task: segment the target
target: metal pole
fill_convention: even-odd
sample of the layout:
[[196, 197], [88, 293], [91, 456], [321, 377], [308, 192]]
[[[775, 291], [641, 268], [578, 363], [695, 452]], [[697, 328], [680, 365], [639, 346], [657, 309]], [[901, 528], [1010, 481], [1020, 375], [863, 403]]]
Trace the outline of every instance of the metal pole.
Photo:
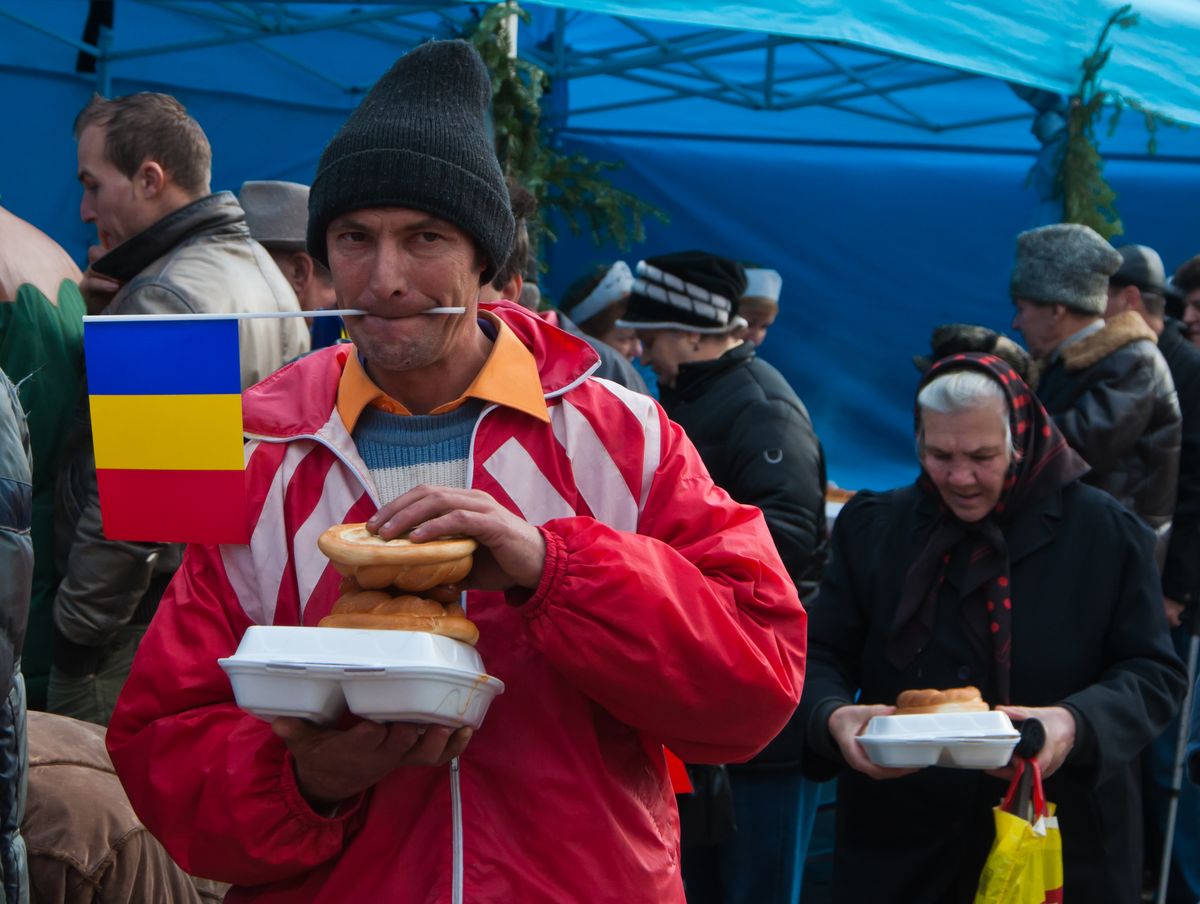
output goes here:
[[1193, 602], [1192, 606], [1187, 667], [1187, 686], [1180, 716], [1180, 723], [1176, 747], [1162, 860], [1160, 866], [1159, 883], [1155, 901], [1159, 904], [1165, 904], [1170, 868], [1178, 806], [1182, 787], [1184, 765], [1188, 737], [1189, 721], [1197, 673], [1197, 662], [1200, 657], [1200, 603]]

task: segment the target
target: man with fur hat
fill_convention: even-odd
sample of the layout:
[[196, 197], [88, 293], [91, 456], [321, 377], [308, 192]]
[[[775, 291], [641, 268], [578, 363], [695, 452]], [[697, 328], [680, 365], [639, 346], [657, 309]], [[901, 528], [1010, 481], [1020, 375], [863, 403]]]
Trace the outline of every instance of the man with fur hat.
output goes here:
[[[1182, 416], [1182, 436], [1176, 504], [1162, 577], [1164, 604], [1176, 651], [1186, 662], [1190, 623], [1200, 602], [1200, 350], [1189, 342], [1182, 322], [1166, 316], [1166, 277], [1161, 258], [1155, 250], [1142, 244], [1118, 247], [1123, 262], [1109, 280], [1107, 320], [1131, 313], [1139, 316], [1154, 333], [1175, 385]], [[1150, 833], [1147, 862], [1159, 868], [1173, 781], [1173, 769], [1182, 713], [1146, 751], [1143, 757], [1145, 806]], [[1167, 897], [1167, 902], [1193, 904], [1200, 898], [1200, 790], [1184, 784], [1178, 803]]]
[[[383, 75], [325, 149], [310, 193], [308, 250], [331, 269], [340, 307], [366, 312], [345, 318], [351, 341], [303, 357], [244, 395], [251, 543], [191, 547], [145, 641], [108, 733], [109, 750], [139, 817], [189, 871], [234, 883], [228, 902], [646, 902], [682, 902], [676, 809], [663, 748], [705, 763], [749, 758], [781, 729], [796, 706], [802, 686], [806, 617], [758, 510], [736, 504], [714, 486], [696, 450], [653, 400], [591, 376], [598, 359], [587, 345], [508, 301], [477, 301], [510, 254], [514, 219], [489, 130], [490, 77], [477, 52], [463, 41], [432, 41], [412, 50]], [[232, 654], [251, 624], [316, 626], [338, 599], [340, 576], [314, 545], [320, 532], [339, 522], [362, 522], [382, 539], [467, 535], [479, 543], [471, 573], [456, 588], [479, 632], [478, 649], [489, 671], [508, 685], [478, 729], [346, 719], [329, 728], [288, 717], [268, 723], [238, 709], [217, 658]]]
[[[747, 283], [739, 263], [705, 252], [682, 252], [639, 261], [626, 312], [620, 323], [637, 329], [643, 345], [643, 358], [658, 374], [664, 407], [697, 447], [715, 483], [741, 503], [761, 507], [776, 547], [803, 600], [810, 601], [821, 579], [827, 541], [824, 455], [806, 408], [779, 372], [756, 354], [754, 343], [741, 339], [737, 303]], [[725, 839], [690, 832], [684, 809], [684, 874], [689, 904], [749, 901], [784, 904], [798, 899], [802, 867], [817, 801], [818, 786], [804, 779], [800, 771], [800, 723], [788, 727], [763, 753], [743, 766], [728, 766], [736, 830]], [[680, 808], [696, 803], [684, 797]]]
[[1162, 565], [1175, 502], [1181, 434], [1180, 409], [1170, 371], [1156, 344], [1156, 334], [1135, 311], [1126, 311], [1105, 322], [1110, 278], [1122, 264], [1122, 255], [1088, 226], [1077, 224], [1056, 224], [1020, 233], [1017, 239], [1017, 253], [1009, 289], [1016, 311], [1013, 324], [1042, 368], [1037, 394], [1069, 443], [1092, 467], [1084, 480], [1110, 493], [1154, 529], [1159, 536], [1158, 557]]

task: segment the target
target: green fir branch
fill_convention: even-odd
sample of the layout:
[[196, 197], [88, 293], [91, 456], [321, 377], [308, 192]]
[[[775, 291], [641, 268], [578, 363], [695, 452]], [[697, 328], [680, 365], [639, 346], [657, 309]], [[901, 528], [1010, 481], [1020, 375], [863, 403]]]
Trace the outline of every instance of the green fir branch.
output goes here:
[[541, 267], [543, 243], [557, 241], [558, 237], [549, 224], [554, 212], [574, 235], [585, 231], [597, 246], [611, 240], [624, 251], [645, 238], [645, 223], [649, 217], [666, 223], [666, 214], [634, 195], [612, 185], [607, 176], [624, 164], [590, 160], [582, 154], [563, 154], [551, 129], [541, 121], [541, 99], [550, 92], [551, 79], [541, 68], [528, 61], [510, 56], [510, 43], [504, 22], [513, 13], [526, 23], [531, 20], [528, 12], [501, 2], [488, 8], [466, 38], [475, 46], [492, 74], [493, 120], [497, 153], [506, 176], [511, 176], [525, 186], [538, 200], [537, 220], [529, 225], [531, 248]]

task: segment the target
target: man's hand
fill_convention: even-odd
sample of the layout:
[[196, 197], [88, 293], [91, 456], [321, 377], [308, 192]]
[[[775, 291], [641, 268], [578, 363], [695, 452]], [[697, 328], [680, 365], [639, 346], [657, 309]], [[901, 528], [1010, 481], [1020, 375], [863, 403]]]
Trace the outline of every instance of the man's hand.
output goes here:
[[494, 498], [483, 491], [442, 487], [418, 486], [382, 507], [367, 523], [367, 528], [385, 539], [393, 539], [406, 533], [415, 542], [456, 535], [474, 538], [481, 546], [475, 553], [472, 571], [462, 583], [463, 588], [487, 590], [506, 590], [515, 586], [535, 590], [542, 577], [546, 555], [545, 542], [539, 530], [501, 506]]
[[[1042, 749], [1036, 757], [1043, 778], [1048, 778], [1061, 767], [1074, 745], [1076, 736], [1076, 724], [1074, 715], [1064, 707], [1028, 707], [1004, 705], [997, 705], [995, 709], [1007, 714], [1015, 721], [1037, 718], [1044, 727], [1046, 739]], [[1014, 771], [1010, 766], [995, 770], [988, 770], [988, 774], [1005, 779], [1011, 779]]]
[[302, 794], [315, 810], [324, 810], [373, 786], [397, 768], [404, 766], [442, 766], [464, 751], [473, 733], [471, 728], [453, 729], [441, 726], [363, 721], [346, 730], [322, 728], [298, 718], [280, 717], [272, 721], [272, 729], [286, 744], [294, 759], [297, 783]]
[[110, 303], [113, 297], [123, 284], [119, 281], [98, 273], [92, 269], [92, 264], [107, 253], [107, 249], [101, 245], [94, 245], [88, 248], [89, 268], [83, 273], [79, 286], [88, 313], [93, 315], [98, 314]]
[[893, 715], [895, 706], [877, 704], [873, 705], [849, 705], [838, 707], [828, 718], [828, 728], [848, 765], [854, 769], [876, 779], [892, 779], [912, 774], [919, 770], [911, 768], [895, 768], [879, 766], [870, 761], [857, 739], [862, 734], [871, 717]]
[[1163, 602], [1168, 625], [1172, 628], [1179, 627], [1182, 623], [1182, 617], [1185, 610], [1185, 605], [1178, 602], [1171, 598], [1164, 596]]

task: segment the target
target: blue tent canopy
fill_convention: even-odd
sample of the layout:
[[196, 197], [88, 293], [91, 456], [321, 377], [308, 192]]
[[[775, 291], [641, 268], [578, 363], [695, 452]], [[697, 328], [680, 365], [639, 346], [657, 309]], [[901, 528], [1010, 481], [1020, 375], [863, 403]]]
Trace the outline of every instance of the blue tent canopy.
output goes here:
[[[614, 179], [666, 212], [669, 224], [649, 223], [647, 241], [623, 254], [629, 260], [683, 248], [705, 248], [781, 270], [784, 280], [781, 315], [761, 353], [783, 371], [810, 407], [836, 482], [849, 487], [894, 485], [912, 477], [911, 403], [917, 375], [909, 357], [925, 351], [934, 324], [966, 320], [1005, 329], [1010, 317], [1006, 280], [1016, 231], [1047, 221], [1047, 208], [1025, 179], [1041, 147], [1030, 132], [1035, 110], [1012, 90], [1010, 82], [1061, 94], [1075, 89], [1080, 65], [1116, 4], [1110, 0], [1011, 0], [1001, 13], [982, 0], [857, 0], [764, 0], [742, 4], [575, 0], [526, 5], [532, 20], [518, 28], [518, 51], [555, 76], [546, 111], [566, 148], [626, 164]], [[53, 0], [36, 5], [0, 0], [0, 89], [11, 130], [0, 155], [0, 203], [49, 232], [82, 262], [95, 233], [79, 221], [71, 120], [98, 86], [111, 95], [157, 89], [176, 94], [205, 128], [214, 147], [213, 187], [235, 189], [251, 177], [311, 181], [321, 149], [369, 86], [401, 52], [424, 39], [460, 35], [482, 7], [450, 2], [405, 3], [206, 2], [202, 0], [114, 0], [110, 28], [85, 29], [90, 11], [103, 24], [105, 3]], [[1200, 140], [1195, 131], [1163, 130], [1153, 157], [1139, 116], [1126, 113], [1114, 135], [1100, 138], [1129, 240], [1153, 245], [1171, 268], [1199, 250], [1192, 213], [1200, 197]], [[1138, 0], [1139, 24], [1111, 35], [1114, 53], [1103, 73], [1104, 86], [1185, 122], [1200, 124], [1200, 7], [1189, 2]], [[623, 253], [566, 237], [547, 251], [546, 293], [553, 297], [591, 264]]]

